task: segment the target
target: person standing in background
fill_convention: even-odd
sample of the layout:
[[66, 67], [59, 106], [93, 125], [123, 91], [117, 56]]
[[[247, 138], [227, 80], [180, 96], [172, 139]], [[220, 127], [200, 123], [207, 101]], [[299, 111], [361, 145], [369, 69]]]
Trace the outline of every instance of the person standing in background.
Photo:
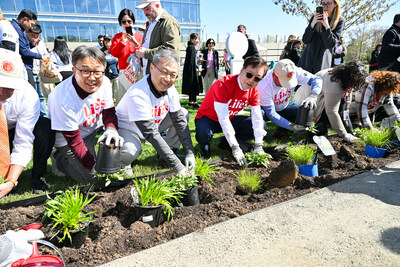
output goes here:
[[243, 25], [238, 25], [237, 30], [237, 32], [239, 32], [243, 33], [246, 37], [248, 41], [248, 49], [244, 56], [243, 54], [243, 59], [245, 59], [250, 56], [259, 56], [259, 53], [255, 42], [253, 39], [249, 39], [247, 33], [246, 27]]
[[378, 60], [382, 47], [382, 43], [378, 43], [375, 48], [375, 49], [371, 54], [371, 58], [369, 62], [369, 72], [371, 72], [375, 70], [378, 70]]
[[101, 50], [104, 46], [104, 35], [99, 34], [97, 38], [98, 38], [98, 45], [94, 46], [97, 48]]
[[119, 74], [118, 65], [118, 59], [113, 56], [112, 55], [109, 51], [110, 48], [112, 44], [112, 38], [110, 34], [105, 34], [104, 37], [104, 46], [102, 49], [102, 51], [105, 55], [107, 63], [105, 71], [105, 75], [109, 78], [112, 84], [113, 92], [113, 96], [115, 100], [115, 97], [118, 92], [118, 78]]
[[[395, 64], [400, 56], [400, 12], [394, 16], [393, 25], [386, 31], [382, 39], [382, 49], [378, 59], [379, 69], [388, 68], [392, 69], [392, 65], [396, 65]], [[394, 70], [399, 72], [400, 70]]]
[[63, 78], [63, 81], [73, 75], [72, 67], [72, 54], [71, 50], [69, 50], [67, 43], [63, 37], [59, 36], [55, 38], [53, 51], [50, 53], [50, 57], [53, 62], [57, 65], [59, 71]]
[[186, 55], [183, 70], [182, 89], [182, 93], [189, 95], [189, 106], [194, 106], [192, 107], [199, 108], [196, 98], [199, 92], [198, 70], [196, 45], [199, 43], [199, 35], [196, 33], [192, 33], [188, 42], [188, 46], [186, 50]]
[[214, 49], [215, 45], [215, 40], [211, 38], [207, 40], [206, 44], [207, 48], [202, 51], [203, 57], [204, 59], [202, 65], [202, 74], [204, 82], [204, 89], [205, 93], [207, 93], [209, 89], [214, 82], [218, 77], [219, 66], [218, 57], [218, 52]]
[[339, 41], [335, 47], [334, 46], [333, 53], [333, 66], [337, 66], [344, 63], [344, 59], [346, 51], [346, 49], [343, 44], [344, 40], [343, 42], [344, 38], [342, 37], [340, 37]]
[[299, 61], [302, 54], [302, 42], [299, 40], [293, 42], [292, 47], [289, 53], [287, 58], [289, 59], [297, 66]]

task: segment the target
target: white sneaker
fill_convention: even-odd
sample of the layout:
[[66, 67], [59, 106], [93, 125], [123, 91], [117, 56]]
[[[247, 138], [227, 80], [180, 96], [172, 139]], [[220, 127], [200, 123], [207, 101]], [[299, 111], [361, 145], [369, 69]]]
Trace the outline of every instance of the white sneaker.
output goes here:
[[54, 156], [54, 154], [58, 151], [55, 149], [53, 149], [51, 153], [52, 169], [52, 173], [57, 176], [62, 177], [62, 176], [66, 176], [66, 174], [62, 172], [58, 169], [56, 164], [56, 160]]

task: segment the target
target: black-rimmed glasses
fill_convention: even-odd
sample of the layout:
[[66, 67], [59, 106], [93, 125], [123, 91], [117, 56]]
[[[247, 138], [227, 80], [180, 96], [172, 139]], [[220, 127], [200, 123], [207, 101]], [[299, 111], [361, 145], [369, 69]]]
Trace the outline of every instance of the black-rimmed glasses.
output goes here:
[[263, 79], [259, 77], [256, 77], [251, 73], [247, 72], [246, 73], [246, 77], [249, 79], [253, 78], [253, 75], [254, 77], [254, 79], [253, 80], [258, 83], [259, 82]]
[[103, 71], [91, 71], [78, 69], [77, 67], [74, 68], [81, 72], [82, 77], [87, 78], [91, 76], [92, 74], [94, 78], [99, 78], [103, 77], [105, 72]]

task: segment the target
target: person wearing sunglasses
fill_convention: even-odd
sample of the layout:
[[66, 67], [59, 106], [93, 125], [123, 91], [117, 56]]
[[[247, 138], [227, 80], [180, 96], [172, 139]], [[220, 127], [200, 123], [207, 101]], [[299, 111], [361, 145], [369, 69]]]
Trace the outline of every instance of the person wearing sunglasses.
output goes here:
[[307, 108], [314, 109], [316, 108], [317, 99], [322, 87], [322, 80], [321, 78], [295, 66], [295, 65], [290, 59], [281, 59], [276, 65], [273, 70], [268, 72], [264, 79], [259, 83], [260, 99], [261, 107], [264, 112], [264, 120], [271, 121], [278, 126], [275, 130], [274, 135], [275, 137], [280, 138], [287, 137], [287, 131], [290, 130], [301, 134], [305, 130], [304, 126], [292, 124], [290, 124], [295, 122], [299, 108], [299, 104], [296, 100], [291, 100], [293, 94], [297, 86], [307, 85], [311, 87], [311, 90], [308, 96], [300, 104]]
[[322, 10], [315, 12], [303, 35], [302, 40], [305, 46], [305, 48], [300, 59], [298, 66], [305, 70], [314, 74], [323, 69], [331, 68], [332, 64], [332, 51], [342, 35], [344, 27], [345, 21], [341, 16], [340, 0], [322, 0], [321, 2]]
[[117, 131], [118, 127], [112, 94], [112, 89], [110, 81], [104, 74], [106, 63], [105, 53], [94, 47], [79, 46], [73, 51], [72, 55], [73, 75], [55, 87], [49, 96], [48, 100], [49, 116], [51, 120], [51, 128], [56, 131], [55, 148], [51, 154], [53, 173], [59, 176], [63, 176], [68, 175], [80, 183], [86, 184], [94, 181], [96, 159], [95, 146], [96, 135], [104, 129], [103, 135], [99, 137], [98, 142], [105, 140], [105, 144], [109, 146], [112, 140], [116, 146], [123, 146], [123, 139], [119, 135]]
[[214, 82], [218, 77], [219, 65], [218, 56], [218, 52], [214, 49], [215, 45], [215, 40], [211, 38], [206, 41], [206, 45], [207, 49], [202, 50], [203, 57], [204, 59], [202, 63], [202, 75], [204, 83], [204, 89], [205, 93], [207, 93], [209, 89]]
[[[267, 68], [267, 63], [260, 57], [252, 56], [245, 59], [243, 66], [239, 74], [233, 75], [228, 75], [218, 80], [211, 86], [204, 99], [199, 109], [195, 118], [196, 134], [196, 139], [200, 145], [201, 149], [201, 155], [205, 158], [211, 157], [211, 143], [214, 133], [224, 132], [224, 136], [218, 146], [222, 149], [231, 149], [234, 157], [240, 166], [246, 165], [244, 154], [250, 151], [251, 147], [245, 140], [255, 139], [254, 153], [264, 153], [263, 146], [263, 138], [266, 134], [264, 128], [265, 124], [263, 120], [260, 105], [259, 92], [257, 86], [266, 74]], [[236, 115], [246, 107], [250, 107], [252, 116]]]

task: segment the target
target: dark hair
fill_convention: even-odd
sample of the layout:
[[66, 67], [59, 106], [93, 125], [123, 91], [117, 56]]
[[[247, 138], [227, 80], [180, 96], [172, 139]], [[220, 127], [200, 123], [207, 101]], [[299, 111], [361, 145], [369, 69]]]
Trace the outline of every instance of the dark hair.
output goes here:
[[41, 27], [40, 25], [36, 23], [37, 24], [32, 25], [34, 26], [28, 30], [29, 33], [33, 33], [38, 34], [42, 33]]
[[97, 39], [104, 38], [104, 35], [100, 34], [101, 35], [98, 35]]
[[37, 18], [37, 17], [35, 13], [29, 10], [25, 9], [22, 9], [17, 18], [17, 20], [18, 20], [22, 19], [26, 17], [29, 20], [35, 20], [36, 22]]
[[400, 13], [399, 13], [395, 15], [393, 20], [393, 24], [395, 24], [399, 22], [400, 20]]
[[247, 26], [242, 25], [238, 25], [237, 28], [238, 33], [240, 31], [240, 27], [242, 27], [246, 30], [247, 30], [246, 27]]
[[268, 67], [267, 66], [267, 62], [262, 58], [258, 56], [250, 56], [245, 59], [243, 65], [243, 69], [245, 69], [249, 66], [256, 68], [261, 66], [265, 67], [265, 70], [263, 75], [261, 76], [263, 77], [266, 75]]
[[68, 65], [70, 62], [71, 51], [70, 51], [66, 42], [64, 38], [60, 36], [57, 36], [54, 40], [54, 47], [53, 51], [59, 56], [62, 62], [66, 65]]
[[360, 89], [364, 88], [366, 84], [366, 80], [368, 73], [363, 63], [359, 61], [351, 61], [344, 64], [337, 66], [327, 72], [333, 76], [329, 79], [333, 82], [340, 82], [342, 89], [345, 90], [349, 88]]
[[99, 49], [95, 47], [88, 47], [84, 45], [81, 45], [74, 50], [72, 54], [72, 63], [75, 68], [77, 62], [87, 57], [91, 57], [96, 60], [103, 64], [104, 68], [105, 67], [107, 62], [106, 61], [105, 54]]
[[209, 43], [214, 42], [215, 45], [215, 40], [211, 38], [210, 38], [206, 41], [206, 45], [207, 47]]
[[134, 25], [135, 21], [135, 17], [132, 11], [132, 10], [125, 8], [121, 10], [119, 15], [118, 18], [119, 23], [122, 27], [122, 20], [125, 15], [128, 15], [132, 20]]
[[378, 47], [382, 47], [382, 43], [378, 43], [375, 48], [376, 51], [378, 48]]
[[195, 33], [191, 33], [190, 35], [190, 39], [192, 39], [199, 38], [199, 34]]

